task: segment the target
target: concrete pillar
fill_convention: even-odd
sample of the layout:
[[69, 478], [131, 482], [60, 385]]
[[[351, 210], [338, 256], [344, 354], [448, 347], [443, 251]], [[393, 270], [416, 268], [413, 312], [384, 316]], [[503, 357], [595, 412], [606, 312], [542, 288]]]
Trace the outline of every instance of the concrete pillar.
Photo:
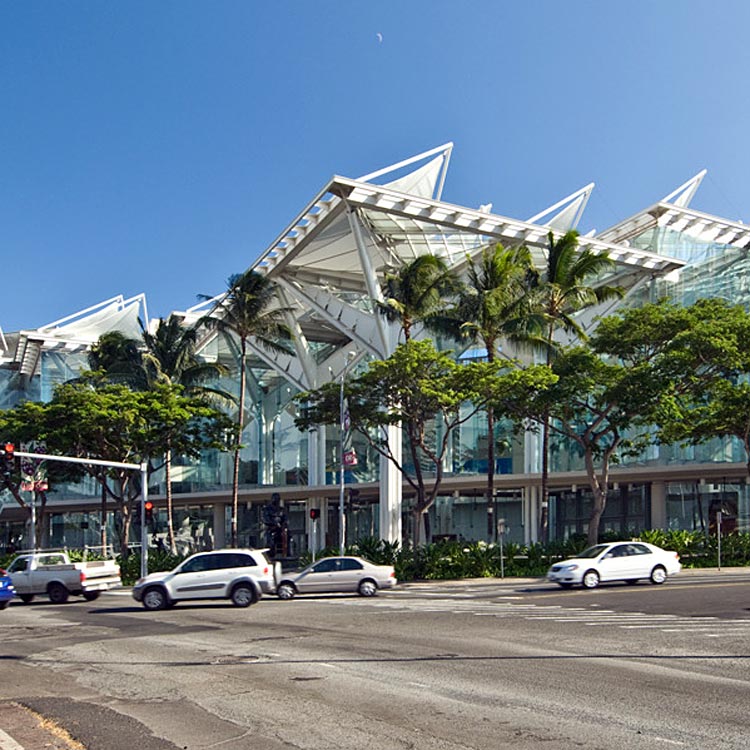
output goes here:
[[[401, 474], [391, 461], [381, 456], [380, 463], [379, 514], [380, 538], [390, 542], [400, 542], [402, 538], [402, 525], [401, 521], [402, 501], [402, 478]], [[402, 460], [402, 431], [400, 426], [388, 426], [387, 431], [387, 438], [392, 451], [396, 459], [400, 464]]]
[[223, 549], [226, 545], [226, 530], [225, 507], [224, 503], [217, 503], [213, 505], [213, 521], [214, 543], [216, 549]]
[[667, 517], [666, 500], [666, 483], [662, 481], [655, 481], [651, 483], [651, 516], [650, 523], [652, 529], [666, 529], [668, 521]]

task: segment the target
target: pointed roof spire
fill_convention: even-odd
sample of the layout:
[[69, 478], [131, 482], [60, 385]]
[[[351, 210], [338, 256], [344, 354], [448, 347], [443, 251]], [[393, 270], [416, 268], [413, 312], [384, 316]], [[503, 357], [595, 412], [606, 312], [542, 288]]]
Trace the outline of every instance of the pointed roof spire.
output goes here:
[[[593, 182], [559, 201], [543, 211], [528, 219], [528, 223], [538, 223], [545, 224], [556, 230], [564, 232], [577, 227], [594, 187]], [[556, 212], [551, 218], [545, 218]]]
[[411, 172], [385, 184], [387, 186], [399, 191], [431, 199], [440, 200], [454, 143], [450, 142], [384, 168], [358, 178], [362, 182], [368, 182], [387, 174], [395, 172], [414, 163], [421, 162], [431, 157], [436, 156], [432, 160]]
[[689, 180], [684, 183], [659, 202], [670, 203], [683, 208], [687, 208], [695, 193], [700, 185], [702, 180], [707, 173], [707, 169], [703, 169], [697, 174]]

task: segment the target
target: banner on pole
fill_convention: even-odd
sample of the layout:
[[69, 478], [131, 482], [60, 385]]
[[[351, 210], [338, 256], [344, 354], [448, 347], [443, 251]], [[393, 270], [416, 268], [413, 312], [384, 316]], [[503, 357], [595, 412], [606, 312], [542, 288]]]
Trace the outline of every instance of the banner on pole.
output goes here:
[[[20, 466], [21, 468], [21, 477], [20, 490], [41, 492], [48, 490], [48, 484], [47, 469], [43, 459], [34, 459], [27, 457], [22, 457]], [[21, 443], [21, 451], [31, 453], [46, 453], [46, 443], [39, 441], [32, 441], [27, 443]]]
[[342, 424], [342, 451], [343, 463], [345, 467], [352, 467], [358, 464], [357, 456], [353, 444], [353, 436], [351, 426], [351, 421], [348, 400], [344, 399], [344, 404]]

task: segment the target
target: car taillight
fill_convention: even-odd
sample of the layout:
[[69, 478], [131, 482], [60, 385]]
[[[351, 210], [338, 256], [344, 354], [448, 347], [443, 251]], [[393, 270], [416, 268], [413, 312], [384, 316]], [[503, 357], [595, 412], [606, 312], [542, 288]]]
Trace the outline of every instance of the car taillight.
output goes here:
[[264, 575], [268, 575], [269, 571], [269, 567], [267, 565], [264, 569]]
[[0, 575], [7, 575], [7, 574], [6, 570], [2, 569], [0, 569]]
[[86, 578], [86, 576], [85, 572], [81, 571], [80, 571], [79, 575], [80, 577], [80, 581], [81, 583], [85, 582]]
[[395, 578], [396, 576], [395, 571], [396, 570], [392, 571], [391, 570], [390, 577]]

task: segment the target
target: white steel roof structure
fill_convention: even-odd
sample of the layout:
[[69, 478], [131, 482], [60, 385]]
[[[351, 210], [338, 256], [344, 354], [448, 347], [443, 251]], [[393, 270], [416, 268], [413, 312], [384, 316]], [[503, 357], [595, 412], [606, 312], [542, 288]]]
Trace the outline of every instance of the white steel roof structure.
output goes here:
[[147, 320], [146, 302], [144, 293], [128, 299], [119, 295], [34, 330], [25, 330], [3, 337], [0, 363], [13, 365], [21, 375], [32, 376], [38, 373], [42, 353], [48, 351], [60, 351], [71, 352], [88, 350], [105, 332], [118, 331], [131, 338], [140, 338], [139, 315], [142, 309], [142, 319]]
[[[491, 204], [475, 209], [444, 202], [441, 197], [453, 145], [449, 143], [357, 179], [334, 176], [250, 267], [276, 280], [281, 291], [280, 305], [295, 311], [288, 321], [295, 334], [296, 357], [272, 356], [255, 346], [258, 359], [301, 389], [313, 388], [342, 371], [349, 350], [382, 358], [393, 352], [397, 339], [389, 323], [375, 312], [374, 300], [381, 300], [385, 274], [421, 255], [432, 253], [445, 259], [452, 268], [461, 271], [468, 259], [489, 245], [500, 242], [507, 246], [527, 244], [539, 268], [545, 265], [549, 231], [560, 234], [577, 225], [594, 185], [590, 184], [525, 221], [491, 213]], [[599, 255], [606, 253], [617, 264], [616, 283], [629, 287], [644, 279], [683, 267], [684, 261], [629, 246], [607, 235], [580, 237], [579, 246]], [[195, 320], [222, 296], [186, 311], [186, 319]], [[382, 184], [374, 182], [389, 176], [391, 180]]]

